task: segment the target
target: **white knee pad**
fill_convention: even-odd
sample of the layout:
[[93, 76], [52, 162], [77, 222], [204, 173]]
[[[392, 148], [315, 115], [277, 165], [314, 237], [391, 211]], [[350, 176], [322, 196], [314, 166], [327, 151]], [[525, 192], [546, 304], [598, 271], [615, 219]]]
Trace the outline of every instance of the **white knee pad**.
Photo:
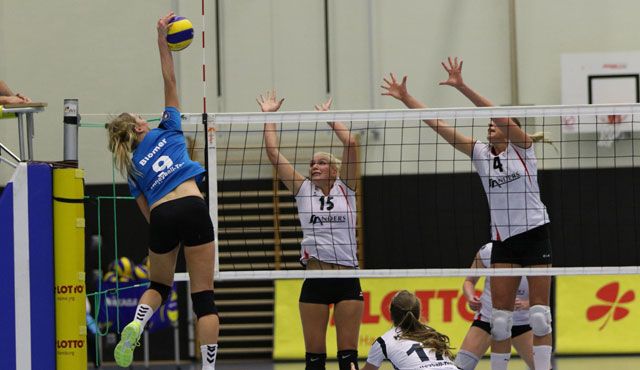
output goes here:
[[535, 336], [543, 336], [552, 333], [551, 320], [552, 322], [550, 308], [551, 307], [542, 305], [535, 305], [530, 307], [529, 311], [529, 315], [530, 325]]
[[513, 321], [513, 312], [509, 311], [496, 309], [492, 309], [491, 326], [491, 334], [493, 339], [498, 341], [502, 341], [507, 339], [511, 337], [511, 332]]
[[474, 354], [468, 351], [464, 350], [460, 350], [456, 355], [454, 363], [457, 367], [463, 370], [474, 370], [479, 362], [479, 357]]

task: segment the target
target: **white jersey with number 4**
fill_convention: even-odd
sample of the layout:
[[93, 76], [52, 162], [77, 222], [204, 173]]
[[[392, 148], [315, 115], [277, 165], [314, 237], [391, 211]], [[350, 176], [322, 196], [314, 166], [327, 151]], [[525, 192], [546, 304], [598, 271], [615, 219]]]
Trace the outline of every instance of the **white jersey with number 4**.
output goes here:
[[495, 155], [491, 145], [476, 141], [473, 148], [472, 161], [479, 175], [489, 202], [492, 240], [503, 240], [547, 223], [549, 219], [545, 205], [541, 202], [537, 174], [537, 162], [533, 145], [526, 150], [510, 143], [502, 153]]
[[421, 369], [444, 370], [459, 370], [448, 357], [440, 354], [436, 354], [435, 350], [430, 348], [423, 348], [421, 344], [413, 340], [399, 339], [400, 331], [395, 327], [376, 339], [371, 348], [368, 355], [367, 362], [376, 367], [379, 368], [385, 359], [390, 361], [394, 369], [399, 370], [416, 370]]
[[[484, 289], [480, 298], [481, 304], [481, 310], [475, 315], [475, 319], [487, 322], [491, 322], [492, 306], [492, 301], [490, 283], [490, 277], [485, 277]], [[479, 251], [478, 255], [484, 268], [489, 268], [491, 264], [491, 259], [492, 243], [486, 243]], [[513, 316], [513, 325], [529, 325], [529, 312], [528, 308], [523, 310], [515, 310]], [[516, 298], [522, 300], [529, 300], [529, 289], [526, 277], [522, 277], [516, 294]]]
[[324, 262], [353, 267], [358, 267], [357, 252], [357, 245], [355, 232], [356, 226], [356, 201], [355, 192], [348, 187], [338, 178], [334, 183], [327, 196], [308, 179], [304, 181], [295, 197], [300, 221], [303, 233], [303, 239], [301, 245], [301, 262], [305, 265], [310, 257]]

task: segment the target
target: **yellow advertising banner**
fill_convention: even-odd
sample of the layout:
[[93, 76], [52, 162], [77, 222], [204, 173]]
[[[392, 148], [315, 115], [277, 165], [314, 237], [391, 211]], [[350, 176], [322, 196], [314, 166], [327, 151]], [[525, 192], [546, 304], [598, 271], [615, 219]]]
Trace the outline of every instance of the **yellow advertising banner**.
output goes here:
[[587, 354], [603, 353], [607, 354], [640, 353], [640, 345], [640, 275], [604, 275], [602, 276], [561, 276], [556, 279], [556, 352], [560, 354]]
[[[453, 347], [459, 348], [473, 319], [474, 314], [468, 307], [462, 291], [463, 278], [387, 278], [383, 279], [361, 279], [364, 301], [364, 312], [361, 324], [358, 351], [365, 356], [374, 340], [392, 327], [389, 310], [390, 301], [398, 290], [405, 289], [416, 294], [422, 304], [421, 319], [437, 330], [449, 336]], [[275, 298], [274, 359], [304, 359], [305, 352], [304, 341], [298, 308], [298, 300], [303, 280], [282, 280], [275, 282]], [[335, 327], [331, 315], [327, 335], [327, 358], [335, 358], [337, 345]], [[482, 286], [480, 281], [478, 287]]]

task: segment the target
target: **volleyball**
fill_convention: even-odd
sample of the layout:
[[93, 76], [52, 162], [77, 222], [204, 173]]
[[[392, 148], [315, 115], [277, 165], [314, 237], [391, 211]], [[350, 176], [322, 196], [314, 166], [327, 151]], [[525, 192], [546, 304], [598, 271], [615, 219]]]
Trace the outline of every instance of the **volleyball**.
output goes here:
[[170, 321], [173, 322], [177, 322], [178, 319], [177, 294], [175, 290], [172, 290], [170, 300], [165, 304], [166, 310], [166, 314]]
[[116, 278], [116, 273], [112, 271], [108, 271], [105, 275], [104, 274], [103, 281], [111, 283], [115, 283], [117, 281], [122, 283], [126, 283], [131, 281], [130, 277], [121, 275]]
[[133, 273], [134, 278], [140, 280], [147, 280], [149, 277], [148, 268], [143, 264], [138, 265], [134, 266]]
[[129, 258], [125, 257], [120, 257], [114, 264], [114, 269], [118, 274], [120, 276], [132, 277], [133, 264], [131, 260]]
[[190, 45], [192, 41], [194, 36], [194, 32], [192, 23], [184, 17], [177, 16], [172, 19], [169, 25], [167, 36], [167, 40], [170, 51], [179, 51], [184, 49]]
[[104, 274], [103, 281], [110, 281], [115, 280], [115, 272], [113, 271], [109, 271]]

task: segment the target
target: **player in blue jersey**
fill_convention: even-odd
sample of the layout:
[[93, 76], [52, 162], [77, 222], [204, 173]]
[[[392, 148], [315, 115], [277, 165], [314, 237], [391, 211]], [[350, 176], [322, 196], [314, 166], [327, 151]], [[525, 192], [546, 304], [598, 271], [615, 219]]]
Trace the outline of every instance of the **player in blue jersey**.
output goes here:
[[197, 185], [202, 179], [205, 171], [199, 163], [190, 160], [181, 126], [180, 110], [173, 60], [166, 39], [168, 26], [175, 13], [171, 12], [157, 21], [158, 40], [162, 74], [164, 82], [165, 109], [159, 127], [151, 129], [148, 123], [139, 116], [124, 112], [108, 124], [109, 148], [115, 157], [117, 167], [128, 179], [130, 190], [150, 226], [149, 269], [150, 285], [139, 301], [134, 320], [124, 328], [120, 341], [115, 349], [114, 356], [119, 366], [126, 367], [132, 363], [134, 349], [145, 326], [153, 314], [170, 297], [180, 242], [184, 245], [184, 253], [190, 278], [191, 297], [194, 311], [198, 319], [196, 326], [202, 354], [203, 370], [214, 370], [219, 329], [219, 321], [215, 304], [213, 288], [214, 254], [214, 231], [206, 203]]

